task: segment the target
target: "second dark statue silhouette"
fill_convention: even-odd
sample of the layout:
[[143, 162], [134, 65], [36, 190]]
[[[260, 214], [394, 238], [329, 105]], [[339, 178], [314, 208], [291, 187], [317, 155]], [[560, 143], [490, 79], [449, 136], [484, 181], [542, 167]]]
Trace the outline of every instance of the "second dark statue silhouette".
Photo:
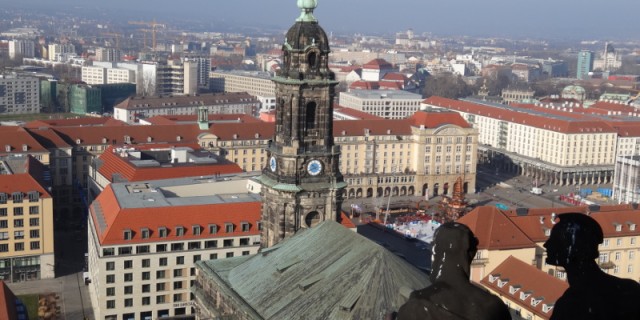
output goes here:
[[605, 320], [609, 319], [624, 320], [640, 320], [640, 284], [630, 279], [621, 279], [607, 274], [601, 270], [596, 261], [599, 256], [598, 245], [603, 242], [603, 232], [600, 225], [591, 217], [581, 213], [567, 213], [558, 216], [559, 221], [553, 228], [549, 238], [544, 245], [547, 251], [546, 263], [564, 268], [567, 274], [569, 287], [556, 303], [553, 310], [552, 320], [578, 319], [589, 320]]

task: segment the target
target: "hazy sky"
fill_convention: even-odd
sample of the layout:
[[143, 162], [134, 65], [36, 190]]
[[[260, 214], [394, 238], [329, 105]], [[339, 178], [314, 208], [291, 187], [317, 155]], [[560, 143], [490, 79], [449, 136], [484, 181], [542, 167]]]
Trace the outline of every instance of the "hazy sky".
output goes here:
[[[318, 0], [319, 6], [316, 10], [316, 16], [327, 31], [392, 33], [412, 28], [417, 32], [431, 32], [438, 35], [525, 36], [539, 38], [605, 39], [640, 38], [636, 21], [640, 15], [640, 0], [482, 0], [334, 0]], [[277, 26], [285, 28], [292, 24], [299, 12], [295, 0], [0, 0], [0, 5], [21, 3], [20, 6], [45, 5], [61, 8], [68, 6], [80, 6], [88, 8], [137, 11], [161, 21], [164, 16], [171, 15], [184, 18], [191, 16], [234, 24]]]

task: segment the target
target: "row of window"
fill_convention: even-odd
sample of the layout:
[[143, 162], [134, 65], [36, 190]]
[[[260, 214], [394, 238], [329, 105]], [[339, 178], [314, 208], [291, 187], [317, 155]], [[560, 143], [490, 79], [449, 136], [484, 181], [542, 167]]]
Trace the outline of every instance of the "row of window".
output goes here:
[[[156, 298], [156, 304], [160, 304], [167, 303], [166, 295], [157, 295]], [[106, 300], [106, 309], [116, 309], [116, 300]], [[183, 294], [181, 293], [174, 293], [173, 296], [173, 302], [179, 302], [184, 301]], [[133, 307], [133, 298], [127, 298], [123, 300], [124, 308]], [[151, 305], [151, 297], [141, 297], [141, 305]]]
[[[18, 231], [14, 231], [14, 239], [18, 240], [20, 239], [24, 239], [24, 231], [22, 230], [16, 230]], [[37, 230], [30, 230], [30, 238], [35, 239], [41, 238], [40, 237], [40, 230], [35, 229]], [[8, 240], [10, 239], [9, 234], [9, 232], [0, 232], [0, 240]]]
[[[25, 195], [21, 192], [13, 192], [10, 199], [15, 203], [22, 203], [24, 196]], [[39, 192], [35, 191], [28, 191], [27, 195], [29, 202], [35, 202], [39, 201], [39, 196], [40, 196]], [[9, 199], [9, 195], [6, 193], [0, 193], [0, 204], [6, 204], [8, 199]]]
[[[25, 243], [21, 242], [15, 242], [14, 245], [14, 251], [24, 251], [25, 249]], [[31, 241], [30, 243], [29, 241], [30, 249], [33, 250], [39, 250], [40, 248], [40, 241]], [[9, 244], [0, 244], [0, 252], [9, 252]]]
[[[20, 216], [24, 214], [24, 208], [22, 207], [14, 207], [13, 210], [13, 215], [16, 216]], [[32, 215], [40, 213], [39, 208], [38, 206], [30, 206], [29, 209], [29, 214], [33, 214]], [[8, 215], [8, 208], [0, 208], [0, 217], [3, 217]]]
[[[158, 238], [165, 238], [169, 236], [171, 230], [166, 227], [159, 227], [157, 230], [158, 234]], [[142, 228], [140, 231], [140, 238], [147, 239], [153, 235], [153, 231], [148, 228]], [[193, 225], [191, 229], [191, 235], [201, 235], [204, 230], [202, 226], [198, 225]], [[238, 231], [233, 223], [224, 223], [224, 229], [226, 233], [232, 233]], [[136, 233], [130, 229], [125, 229], [123, 232], [123, 236], [125, 240], [132, 240]], [[183, 226], [175, 226], [175, 236], [186, 236], [186, 228]], [[240, 222], [240, 232], [249, 232], [251, 228], [250, 222]], [[209, 234], [218, 234], [218, 224], [208, 224], [208, 230]]]
[[[24, 219], [13, 219], [13, 225], [15, 228], [19, 228], [24, 227]], [[29, 221], [29, 226], [39, 226], [39, 218], [30, 218]], [[8, 228], [9, 224], [8, 220], [0, 220], [0, 229], [4, 229]]]
[[[130, 246], [118, 247], [117, 252], [118, 255], [144, 254], [151, 253], [151, 245], [139, 245], [134, 247]], [[187, 243], [187, 250], [211, 249], [218, 248], [218, 240], [206, 240], [203, 245], [203, 241], [193, 241]], [[164, 243], [155, 245], [155, 253], [174, 251], [185, 251], [185, 243], [181, 242], [168, 244]], [[237, 246], [243, 246], [254, 245], [258, 243], [251, 243], [250, 238], [239, 238]], [[223, 248], [235, 247], [234, 238], [222, 240]], [[112, 256], [116, 255], [116, 248], [103, 248], [103, 256]]]

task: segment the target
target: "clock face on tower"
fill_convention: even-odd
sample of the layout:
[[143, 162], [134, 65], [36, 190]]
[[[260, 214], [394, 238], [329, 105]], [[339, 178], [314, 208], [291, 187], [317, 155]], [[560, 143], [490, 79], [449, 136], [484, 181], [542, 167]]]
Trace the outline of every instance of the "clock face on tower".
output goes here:
[[310, 175], [315, 176], [319, 174], [322, 170], [322, 163], [318, 160], [311, 160], [307, 165], [307, 170]]
[[276, 160], [274, 156], [273, 155], [270, 159], [269, 166], [270, 166], [270, 170], [273, 172], [275, 172], [277, 168], [277, 164]]

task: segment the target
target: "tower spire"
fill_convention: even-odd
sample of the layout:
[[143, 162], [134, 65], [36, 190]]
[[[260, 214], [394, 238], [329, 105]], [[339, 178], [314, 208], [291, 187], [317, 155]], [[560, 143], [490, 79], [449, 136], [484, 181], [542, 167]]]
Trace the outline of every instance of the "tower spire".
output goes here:
[[301, 14], [297, 20], [295, 21], [304, 22], [317, 22], [317, 19], [313, 16], [313, 12], [314, 10], [317, 6], [317, 0], [298, 0], [297, 2], [297, 6], [302, 10]]

